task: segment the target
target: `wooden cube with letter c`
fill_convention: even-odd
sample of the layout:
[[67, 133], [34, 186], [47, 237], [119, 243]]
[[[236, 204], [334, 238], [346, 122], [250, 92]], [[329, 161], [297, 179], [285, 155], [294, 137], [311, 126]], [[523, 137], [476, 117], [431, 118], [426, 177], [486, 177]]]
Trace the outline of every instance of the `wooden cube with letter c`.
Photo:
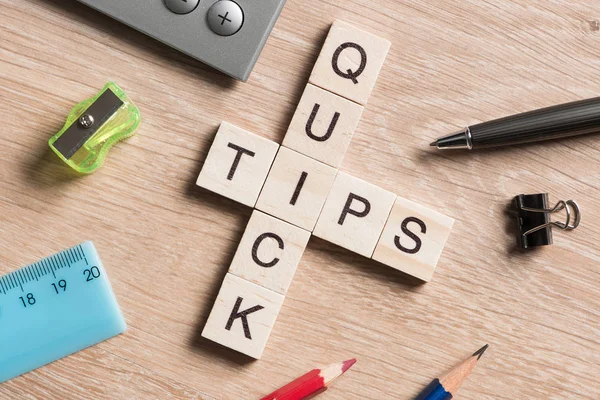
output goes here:
[[416, 277], [424, 281], [430, 281], [434, 272], [443, 249], [447, 241], [454, 222], [453, 219], [423, 206], [398, 196], [372, 258], [377, 261]]
[[310, 237], [310, 232], [256, 210], [254, 210], [242, 238], [229, 269], [230, 273], [269, 289], [285, 295], [295, 274], [296, 270]]

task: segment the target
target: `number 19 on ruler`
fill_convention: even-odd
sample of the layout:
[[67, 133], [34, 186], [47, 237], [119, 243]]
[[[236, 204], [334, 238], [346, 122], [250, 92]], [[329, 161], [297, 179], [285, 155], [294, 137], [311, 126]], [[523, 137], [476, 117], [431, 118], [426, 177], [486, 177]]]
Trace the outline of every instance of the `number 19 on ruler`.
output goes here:
[[124, 332], [126, 325], [101, 262], [94, 246], [91, 242], [86, 242], [0, 277], [0, 383]]

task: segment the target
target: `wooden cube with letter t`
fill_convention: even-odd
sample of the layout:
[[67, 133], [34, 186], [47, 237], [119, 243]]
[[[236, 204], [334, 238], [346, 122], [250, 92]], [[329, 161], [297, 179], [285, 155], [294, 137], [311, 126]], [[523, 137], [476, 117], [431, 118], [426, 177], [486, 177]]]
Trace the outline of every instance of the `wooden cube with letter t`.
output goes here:
[[425, 281], [431, 280], [440, 256], [448, 238], [454, 222], [451, 218], [406, 199], [398, 196], [372, 258], [389, 266], [407, 273]]
[[284, 300], [284, 296], [229, 273], [224, 280], [217, 298], [203, 331], [202, 336], [227, 347], [257, 359], [261, 357]]
[[226, 122], [222, 122], [219, 128], [196, 183], [199, 186], [251, 207], [255, 205], [257, 199], [279, 147], [276, 143], [244, 130]]

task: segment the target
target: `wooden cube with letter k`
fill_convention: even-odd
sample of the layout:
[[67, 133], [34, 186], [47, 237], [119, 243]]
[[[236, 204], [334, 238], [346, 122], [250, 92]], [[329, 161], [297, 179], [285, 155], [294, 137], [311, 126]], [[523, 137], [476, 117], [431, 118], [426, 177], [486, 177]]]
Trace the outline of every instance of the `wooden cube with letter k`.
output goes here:
[[202, 333], [202, 336], [227, 347], [257, 359], [261, 357], [284, 300], [284, 296], [229, 273], [224, 280], [210, 315]]

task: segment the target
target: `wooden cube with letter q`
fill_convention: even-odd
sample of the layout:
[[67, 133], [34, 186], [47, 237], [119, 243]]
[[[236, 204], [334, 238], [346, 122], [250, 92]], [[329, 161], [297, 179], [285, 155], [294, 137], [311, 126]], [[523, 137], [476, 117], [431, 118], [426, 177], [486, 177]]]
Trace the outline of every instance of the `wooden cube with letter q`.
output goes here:
[[424, 281], [430, 281], [434, 272], [443, 249], [447, 241], [454, 222], [453, 219], [423, 206], [398, 196], [372, 258], [375, 260], [416, 277]]
[[203, 337], [256, 359], [261, 357], [284, 300], [284, 296], [275, 292], [228, 273], [224, 280], [210, 315], [202, 333]]
[[342, 21], [336, 20], [332, 26], [310, 76], [309, 82], [315, 85], [360, 104], [365, 105], [369, 98], [391, 45], [390, 41], [371, 34]]

